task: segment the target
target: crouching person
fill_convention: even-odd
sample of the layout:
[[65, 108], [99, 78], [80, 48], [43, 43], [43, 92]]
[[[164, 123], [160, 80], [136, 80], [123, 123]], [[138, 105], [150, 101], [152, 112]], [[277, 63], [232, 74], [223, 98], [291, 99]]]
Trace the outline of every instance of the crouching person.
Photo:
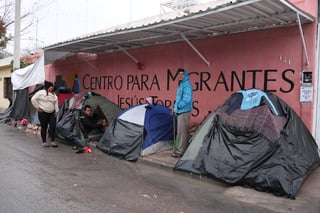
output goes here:
[[83, 113], [80, 119], [81, 125], [83, 129], [86, 140], [87, 138], [86, 146], [79, 150], [79, 152], [91, 152], [88, 146], [88, 144], [96, 145], [97, 144], [104, 133], [108, 125], [107, 121], [104, 118], [101, 122], [93, 116], [92, 110], [91, 106], [87, 105], [85, 105], [83, 109]]

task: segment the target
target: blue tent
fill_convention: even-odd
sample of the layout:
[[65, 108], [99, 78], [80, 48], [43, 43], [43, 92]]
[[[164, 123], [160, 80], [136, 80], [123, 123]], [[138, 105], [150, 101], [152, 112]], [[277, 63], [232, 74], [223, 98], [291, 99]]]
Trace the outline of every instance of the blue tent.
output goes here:
[[146, 155], [165, 150], [172, 149], [173, 135], [173, 117], [170, 109], [161, 105], [146, 105], [136, 105], [126, 110], [122, 113], [114, 120], [100, 140], [97, 148], [108, 154], [117, 156], [124, 159], [132, 161], [136, 161], [140, 155]]

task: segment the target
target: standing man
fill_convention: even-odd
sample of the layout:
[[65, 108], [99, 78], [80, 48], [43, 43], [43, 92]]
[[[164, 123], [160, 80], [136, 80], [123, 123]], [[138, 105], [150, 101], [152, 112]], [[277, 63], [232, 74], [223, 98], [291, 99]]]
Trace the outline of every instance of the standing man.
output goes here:
[[177, 128], [178, 146], [177, 150], [175, 150], [171, 157], [182, 157], [182, 156], [188, 145], [188, 130], [189, 122], [193, 105], [192, 106], [193, 98], [193, 91], [192, 86], [189, 80], [189, 73], [185, 70], [179, 67], [178, 72], [178, 78], [179, 82], [176, 94], [176, 100], [174, 106], [174, 113], [177, 117]]

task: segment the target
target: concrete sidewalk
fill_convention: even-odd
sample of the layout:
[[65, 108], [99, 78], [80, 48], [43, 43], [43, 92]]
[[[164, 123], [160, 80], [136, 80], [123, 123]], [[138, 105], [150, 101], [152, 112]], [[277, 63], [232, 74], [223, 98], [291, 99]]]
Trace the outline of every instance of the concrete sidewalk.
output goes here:
[[[319, 168], [312, 172], [303, 184], [295, 200], [276, 196], [269, 193], [259, 192], [253, 189], [239, 186], [232, 186], [209, 177], [197, 175], [187, 172], [179, 171], [175, 171], [174, 168], [178, 160], [178, 158], [171, 157], [172, 150], [170, 150], [138, 158], [140, 159], [135, 163], [146, 163], [162, 169], [166, 169], [173, 172], [177, 175], [182, 175], [187, 177], [196, 181], [202, 181], [209, 182], [214, 187], [222, 188], [222, 196], [230, 202], [237, 201], [263, 208], [266, 212], [297, 213], [320, 213], [320, 168]], [[94, 147], [93, 152], [95, 153], [102, 152]], [[91, 153], [84, 153], [82, 157], [86, 158]], [[24, 133], [27, 134], [34, 134], [32, 133]]]
[[143, 161], [147, 163], [150, 163], [157, 166], [165, 167], [169, 169], [173, 169], [178, 161], [180, 159], [178, 158], [171, 157], [171, 154], [174, 152], [171, 150], [167, 150], [169, 151], [164, 151], [150, 155], [146, 156], [142, 156], [138, 159], [141, 161]]
[[[275, 212], [288, 213], [320, 213], [320, 168], [318, 168], [311, 173], [303, 184], [298, 193], [295, 200], [290, 199], [276, 196], [270, 193], [260, 192], [250, 188], [246, 188], [239, 186], [232, 186], [223, 183], [217, 180], [211, 178], [190, 173], [187, 172], [175, 171], [177, 174], [189, 176], [191, 178], [197, 179], [201, 181], [207, 181], [212, 183], [213, 187], [218, 184], [221, 186], [221, 184], [225, 186], [224, 195], [228, 198], [234, 200], [243, 202], [264, 208]], [[172, 150], [170, 150], [139, 158], [138, 163], [141, 162], [150, 164], [164, 168], [168, 169], [173, 170], [178, 160], [179, 159], [171, 157]]]

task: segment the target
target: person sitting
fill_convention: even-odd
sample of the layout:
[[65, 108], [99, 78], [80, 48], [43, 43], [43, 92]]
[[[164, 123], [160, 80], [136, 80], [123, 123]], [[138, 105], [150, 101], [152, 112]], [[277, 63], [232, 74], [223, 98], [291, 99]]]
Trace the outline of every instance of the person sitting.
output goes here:
[[91, 106], [87, 105], [85, 105], [83, 112], [83, 117], [81, 117], [81, 123], [84, 129], [86, 137], [90, 136], [91, 135], [95, 135], [104, 133], [107, 123], [105, 119], [104, 119], [101, 121], [100, 121], [93, 116]]
[[[101, 121], [94, 116], [93, 115], [91, 106], [87, 105], [85, 105], [83, 109], [83, 112], [81, 117], [80, 118], [81, 125], [84, 133], [85, 138], [87, 139], [86, 144], [91, 144], [95, 145], [100, 139], [105, 131], [106, 128], [108, 123], [107, 123], [106, 119], [102, 119]], [[75, 149], [79, 151], [79, 154], [80, 153], [88, 149], [88, 145], [84, 147], [83, 147], [79, 150], [78, 149], [80, 148], [76, 146], [72, 148]]]

